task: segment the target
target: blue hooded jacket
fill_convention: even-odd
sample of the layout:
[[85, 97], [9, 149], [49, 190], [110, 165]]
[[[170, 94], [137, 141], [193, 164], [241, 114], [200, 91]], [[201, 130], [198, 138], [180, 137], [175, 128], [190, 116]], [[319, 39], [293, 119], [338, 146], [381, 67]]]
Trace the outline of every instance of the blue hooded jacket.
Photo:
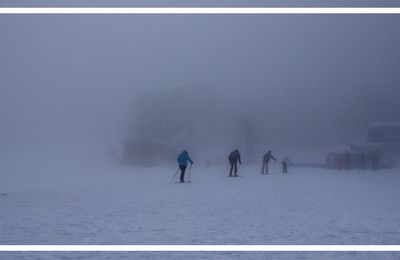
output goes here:
[[190, 161], [192, 164], [193, 162], [186, 151], [184, 151], [178, 156], [177, 160], [179, 165], [185, 166], [187, 165], [187, 161]]

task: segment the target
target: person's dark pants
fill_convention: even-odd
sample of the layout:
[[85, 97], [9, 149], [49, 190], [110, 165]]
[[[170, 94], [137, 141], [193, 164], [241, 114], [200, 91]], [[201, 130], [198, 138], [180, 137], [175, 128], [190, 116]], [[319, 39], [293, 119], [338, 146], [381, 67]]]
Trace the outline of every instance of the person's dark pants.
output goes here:
[[237, 173], [237, 161], [230, 161], [230, 167], [231, 165], [230, 170], [230, 172], [229, 177], [233, 177], [232, 176], [232, 173], [234, 169], [234, 174], [233, 176], [237, 177], [238, 176]]
[[283, 162], [282, 163], [282, 171], [283, 173], [287, 173], [288, 172], [287, 167], [287, 163]]
[[184, 182], [184, 178], [185, 172], [187, 166], [185, 165], [179, 165], [181, 172], [180, 178], [180, 182]]
[[262, 175], [266, 174], [267, 176], [268, 172], [268, 166], [269, 162], [267, 161], [263, 161], [262, 170]]

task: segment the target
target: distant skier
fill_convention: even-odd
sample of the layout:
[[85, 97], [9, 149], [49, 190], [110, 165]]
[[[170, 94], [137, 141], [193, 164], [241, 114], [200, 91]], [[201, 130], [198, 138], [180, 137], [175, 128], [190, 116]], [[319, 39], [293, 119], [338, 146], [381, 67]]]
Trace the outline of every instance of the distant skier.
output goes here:
[[193, 162], [189, 156], [186, 150], [183, 150], [183, 151], [177, 158], [178, 163], [181, 171], [180, 180], [181, 183], [183, 183], [185, 182], [184, 179], [185, 172], [187, 165], [188, 160], [192, 165], [193, 163]]
[[344, 158], [343, 156], [345, 170], [350, 170], [351, 168], [351, 155], [349, 151], [347, 149], [344, 154]]
[[336, 166], [337, 170], [342, 170], [343, 168], [344, 155], [341, 153], [337, 153], [336, 156]]
[[378, 155], [377, 151], [373, 151], [370, 155], [370, 160], [371, 170], [375, 171], [376, 170], [378, 169]]
[[[235, 176], [233, 177], [238, 177], [237, 172], [237, 163], [238, 161], [241, 165], [241, 157], [238, 149], [237, 149], [230, 153], [230, 154], [228, 158], [230, 165], [230, 170], [229, 177]], [[234, 175], [232, 175], [233, 169], [234, 171]]]
[[265, 168], [265, 173], [267, 176], [268, 172], [268, 166], [270, 159], [274, 159], [272, 160], [276, 161], [276, 159], [272, 154], [270, 150], [263, 156], [262, 174], [263, 176], [264, 174], [264, 170]]
[[283, 174], [288, 173], [288, 169], [289, 159], [287, 156], [283, 158], [281, 162], [282, 166], [282, 172]]
[[360, 170], [365, 170], [366, 168], [366, 154], [363, 152], [362, 152], [359, 157], [359, 164]]

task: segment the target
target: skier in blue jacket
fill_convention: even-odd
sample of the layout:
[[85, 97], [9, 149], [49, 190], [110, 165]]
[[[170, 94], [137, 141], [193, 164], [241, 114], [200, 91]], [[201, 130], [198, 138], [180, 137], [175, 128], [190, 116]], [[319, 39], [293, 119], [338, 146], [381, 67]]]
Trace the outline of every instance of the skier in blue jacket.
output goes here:
[[189, 156], [186, 150], [183, 150], [183, 151], [177, 158], [178, 163], [181, 171], [180, 180], [181, 183], [183, 183], [185, 182], [184, 179], [185, 172], [187, 165], [188, 160], [192, 165], [193, 163], [193, 162]]

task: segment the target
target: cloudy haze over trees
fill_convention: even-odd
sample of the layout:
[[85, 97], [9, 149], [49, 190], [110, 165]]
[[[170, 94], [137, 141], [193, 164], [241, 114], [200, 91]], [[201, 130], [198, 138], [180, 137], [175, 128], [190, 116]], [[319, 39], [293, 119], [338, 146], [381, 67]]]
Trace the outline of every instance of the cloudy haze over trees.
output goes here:
[[162, 140], [180, 147], [203, 150], [240, 148], [254, 150], [272, 146], [283, 150], [322, 149], [338, 143], [361, 139], [369, 123], [377, 121], [400, 121], [398, 97], [399, 93], [399, 17], [391, 15], [4, 15], [0, 17], [2, 41], [1, 53], [0, 138], [2, 145], [17, 142], [28, 143], [38, 140], [61, 143], [70, 140], [104, 140], [117, 142], [127, 139], [153, 138]]

